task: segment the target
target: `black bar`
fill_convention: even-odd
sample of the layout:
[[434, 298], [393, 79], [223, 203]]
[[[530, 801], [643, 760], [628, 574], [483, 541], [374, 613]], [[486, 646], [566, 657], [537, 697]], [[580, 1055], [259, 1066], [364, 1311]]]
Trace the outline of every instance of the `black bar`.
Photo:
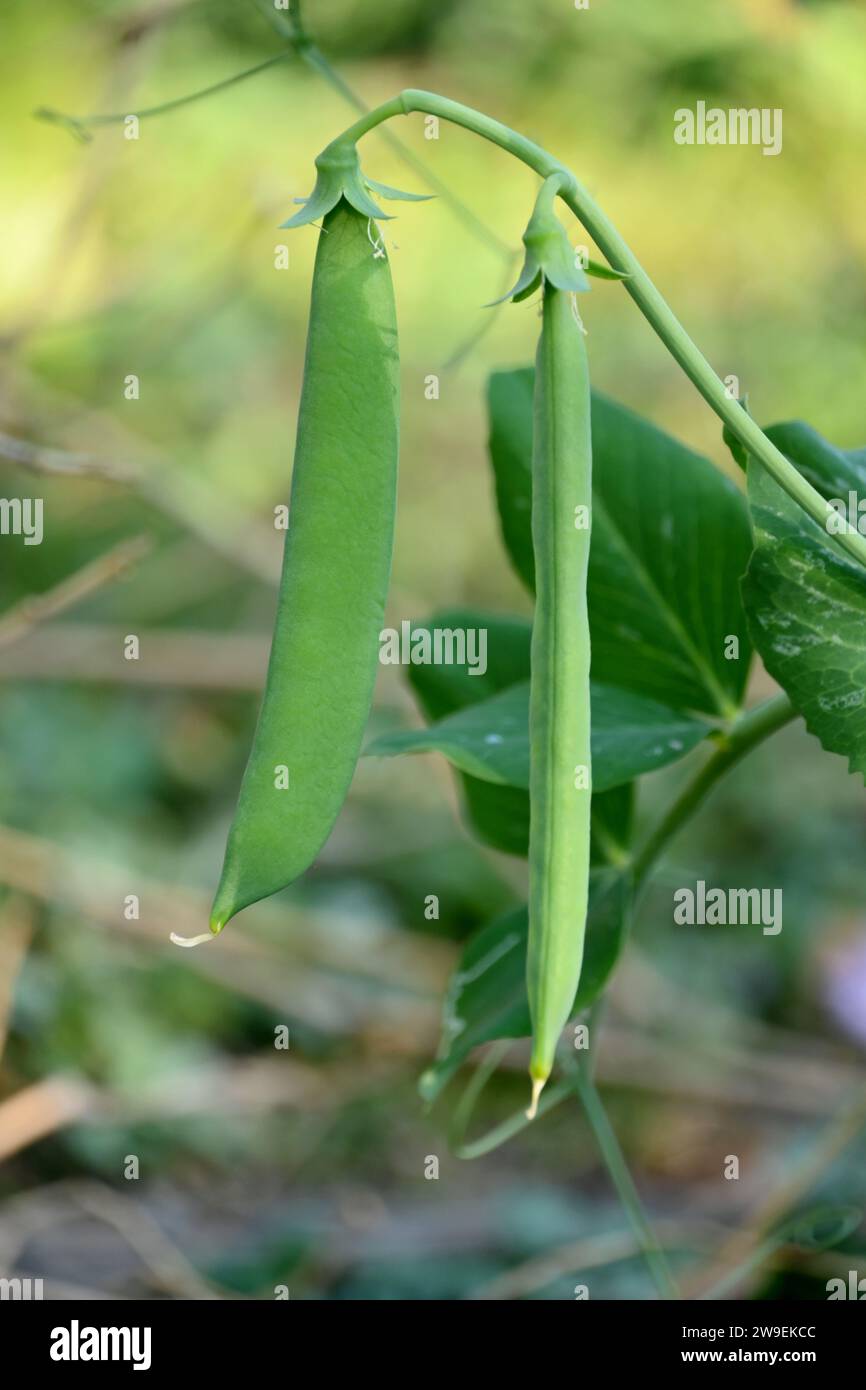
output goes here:
[[[194, 1368], [197, 1380], [207, 1374], [256, 1376], [282, 1366], [288, 1373], [307, 1336], [314, 1335], [320, 1352], [327, 1346], [329, 1358], [341, 1349], [361, 1367], [383, 1366], [384, 1347], [393, 1370], [408, 1378], [441, 1364], [444, 1375], [462, 1365], [471, 1344], [488, 1364], [517, 1346], [551, 1350], [546, 1334], [569, 1339], [558, 1343], [557, 1365], [605, 1365], [608, 1371], [636, 1370], [649, 1374], [677, 1368], [700, 1370], [708, 1366], [758, 1365], [774, 1370], [796, 1365], [825, 1373], [858, 1364], [866, 1322], [858, 1299], [822, 1302], [628, 1302], [576, 1301], [557, 1305], [531, 1301], [507, 1306], [507, 1321], [499, 1324], [503, 1303], [466, 1302], [445, 1316], [425, 1301], [401, 1303], [397, 1323], [389, 1303], [365, 1303], [359, 1311], [357, 1303], [296, 1300], [188, 1302], [171, 1301], [57, 1302], [0, 1301], [0, 1336], [4, 1365], [63, 1377], [139, 1371], [136, 1378]], [[364, 1340], [320, 1341], [332, 1334], [344, 1337], [348, 1326], [361, 1330]], [[407, 1336], [410, 1321], [421, 1334], [418, 1340]], [[453, 1327], [460, 1342], [448, 1334]]]

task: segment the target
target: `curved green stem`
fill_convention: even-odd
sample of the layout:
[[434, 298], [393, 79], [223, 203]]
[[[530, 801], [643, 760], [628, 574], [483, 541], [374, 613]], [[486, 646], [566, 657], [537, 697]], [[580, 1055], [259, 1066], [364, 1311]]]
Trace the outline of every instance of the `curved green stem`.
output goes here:
[[[491, 1066], [486, 1058], [468, 1084], [453, 1118], [449, 1134], [449, 1144], [456, 1157], [465, 1160], [473, 1160], [484, 1156], [497, 1149], [536, 1122], [527, 1118], [525, 1106], [476, 1139], [467, 1141], [465, 1135], [473, 1111], [481, 1092], [501, 1060], [501, 1056], [497, 1053]], [[576, 1083], [571, 1077], [547, 1088], [538, 1101], [536, 1120], [553, 1109], [575, 1093]]]
[[[332, 65], [305, 28], [299, 0], [291, 0], [287, 15], [275, 10], [271, 0], [256, 0], [257, 7], [275, 30], [292, 43], [300, 59], [361, 114], [370, 109], [356, 91]], [[394, 134], [386, 129], [380, 131], [382, 138], [398, 155], [452, 210], [465, 227], [479, 240], [490, 247], [510, 265], [515, 252], [461, 200], [435, 172]]]
[[[598, 1051], [596, 1043], [605, 1001], [601, 998], [595, 1001], [589, 1015], [590, 1049], [579, 1062], [569, 1054], [563, 1053], [564, 1078], [540, 1097], [537, 1114], [547, 1113], [574, 1093], [579, 1097], [602, 1159], [621, 1202], [660, 1297], [664, 1299], [679, 1298], [680, 1293], [645, 1211], [638, 1192], [594, 1081], [594, 1066]], [[481, 1095], [513, 1043], [506, 1039], [491, 1046], [468, 1083], [454, 1111], [449, 1129], [449, 1145], [457, 1157], [466, 1160], [482, 1157], [504, 1144], [531, 1125], [524, 1109], [518, 1111], [475, 1140], [467, 1142], [465, 1136]]]
[[642, 888], [652, 867], [669, 842], [700, 805], [718, 780], [754, 747], [798, 716], [787, 695], [780, 694], [743, 713], [726, 732], [720, 736], [716, 751], [688, 783], [647, 839], [633, 861], [632, 871], [635, 894]]
[[141, 119], [162, 115], [216, 94], [294, 56], [295, 50], [290, 47], [251, 67], [207, 87], [154, 106], [126, 112], [97, 114], [83, 117], [77, 117], [46, 107], [40, 107], [33, 113], [36, 118], [66, 127], [83, 139], [90, 139], [86, 132], [89, 128], [123, 123], [130, 115]]
[[[768, 438], [739, 402], [728, 395], [725, 387], [678, 320], [618, 231], [567, 167], [540, 146], [496, 120], [461, 103], [423, 90], [408, 89], [361, 117], [332, 143], [354, 143], [385, 120], [418, 111], [433, 115], [463, 127], [497, 145], [546, 178], [557, 172], [564, 178], [559, 193], [623, 279], [624, 286], [669, 351], [710, 406], [750, 454], [754, 456], [789, 495], [829, 536], [828, 521], [838, 526], [838, 514]], [[866, 566], [866, 540], [850, 525], [835, 537], [850, 556]]]
[[647, 1215], [623, 1153], [595, 1083], [595, 1067], [599, 1051], [598, 1042], [606, 1001], [604, 994], [595, 1000], [589, 1012], [588, 1024], [590, 1048], [578, 1061], [571, 1052], [562, 1051], [563, 1069], [571, 1078], [602, 1158], [629, 1222], [650, 1274], [662, 1299], [680, 1298], [680, 1292]]
[[528, 165], [544, 178], [554, 173], [563, 173], [565, 185], [574, 185], [576, 181], [567, 167], [534, 142], [496, 120], [464, 104], [431, 92], [415, 89], [405, 89], [394, 97], [365, 113], [331, 143], [354, 143], [382, 123], [394, 117], [419, 112], [435, 116], [465, 128], [499, 146]]
[[587, 1066], [579, 1065], [574, 1072], [574, 1085], [603, 1160], [641, 1249], [646, 1264], [660, 1297], [665, 1300], [678, 1299], [680, 1294], [663, 1252], [646, 1216], [639, 1194], [603, 1104]]

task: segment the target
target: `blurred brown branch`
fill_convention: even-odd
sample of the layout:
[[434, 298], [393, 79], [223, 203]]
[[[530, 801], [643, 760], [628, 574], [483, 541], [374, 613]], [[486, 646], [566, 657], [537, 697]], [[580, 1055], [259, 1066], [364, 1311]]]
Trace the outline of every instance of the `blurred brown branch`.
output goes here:
[[287, 1107], [307, 1113], [334, 1111], [359, 1096], [391, 1085], [404, 1073], [402, 1057], [372, 1059], [365, 1055], [347, 1062], [315, 1065], [297, 1061], [286, 1051], [237, 1059], [216, 1053], [212, 1062], [157, 1076], [131, 1094], [95, 1085], [76, 1075], [53, 1075], [23, 1088], [0, 1102], [0, 1161], [73, 1124], [125, 1126], [210, 1115], [232, 1117], [266, 1115]]
[[0, 650], [9, 647], [45, 621], [67, 611], [90, 597], [102, 587], [122, 576], [149, 552], [152, 543], [148, 537], [143, 535], [123, 541], [42, 594], [28, 596], [0, 616]]
[[[77, 1220], [83, 1212], [95, 1221], [110, 1226], [134, 1252], [148, 1273], [154, 1286], [177, 1299], [218, 1300], [222, 1295], [217, 1288], [201, 1276], [186, 1256], [142, 1206], [119, 1194], [107, 1184], [88, 1179], [61, 1181], [14, 1198], [3, 1206], [3, 1230], [0, 1242], [0, 1268], [9, 1271], [13, 1269], [26, 1246], [33, 1238], [62, 1224]], [[104, 1296], [94, 1291], [93, 1297]]]
[[788, 1052], [777, 1038], [771, 1052], [766, 1044], [758, 1056], [745, 1047], [727, 1049], [725, 1069], [719, 1067], [717, 1050], [701, 1036], [692, 1036], [687, 1049], [674, 1040], [657, 1037], [645, 1030], [610, 1024], [605, 1029], [604, 1046], [598, 1061], [600, 1079], [605, 1083], [632, 1086], [718, 1107], [748, 1108], [777, 1116], [830, 1116], [849, 1098], [853, 1086], [866, 1085], [866, 1068], [841, 1056], [813, 1061], [808, 1069], [803, 1067], [798, 1055]]
[[[633, 1235], [626, 1231], [570, 1242], [520, 1264], [482, 1285], [469, 1296], [473, 1300], [513, 1300], [539, 1292], [559, 1278], [571, 1274], [578, 1278], [586, 1271], [639, 1255], [639, 1247]], [[767, 1266], [781, 1269], [802, 1267], [814, 1275], [827, 1278], [846, 1272], [850, 1266], [863, 1267], [863, 1258], [852, 1253], [811, 1251], [795, 1244], [785, 1244], [768, 1255]], [[730, 1232], [719, 1223], [699, 1218], [693, 1221], [660, 1221], [654, 1228], [664, 1249], [698, 1251], [711, 1249]]]
[[135, 662], [118, 659], [125, 630], [107, 625], [78, 623], [48, 624], [27, 636], [4, 656], [0, 680], [26, 679], [111, 682], [201, 689], [257, 691], [263, 687], [270, 641], [265, 635], [235, 633], [225, 637], [198, 630], [144, 629], [139, 631], [141, 659]]
[[[237, 565], [270, 585], [278, 580], [280, 543], [274, 528], [252, 518], [240, 519], [225, 505], [219, 503], [205, 486], [189, 474], [181, 475], [160, 456], [150, 451], [155, 460], [148, 464], [98, 457], [90, 453], [44, 446], [0, 432], [0, 457], [33, 471], [89, 479], [135, 487], [146, 500]], [[79, 424], [88, 420], [98, 429], [102, 418], [98, 411], [80, 415]], [[113, 419], [110, 424], [124, 435]]]
[[91, 454], [70, 451], [44, 446], [0, 432], [0, 456], [18, 465], [39, 473], [51, 475], [91, 477], [119, 483], [138, 483], [142, 474], [131, 465], [100, 458]]
[[[577, 1277], [590, 1270], [635, 1257], [640, 1254], [640, 1246], [631, 1231], [620, 1231], [570, 1242], [516, 1266], [479, 1287], [470, 1296], [471, 1300], [485, 1301], [518, 1299], [539, 1291], [562, 1276], [573, 1273]], [[725, 1229], [717, 1224], [702, 1221], [660, 1222], [655, 1225], [655, 1232], [662, 1247], [669, 1250], [684, 1249], [696, 1250], [710, 1247]]]
[[0, 1103], [0, 1160], [4, 1160], [32, 1144], [71, 1124], [96, 1117], [100, 1103], [98, 1091], [87, 1082], [77, 1077], [51, 1076], [22, 1089]]

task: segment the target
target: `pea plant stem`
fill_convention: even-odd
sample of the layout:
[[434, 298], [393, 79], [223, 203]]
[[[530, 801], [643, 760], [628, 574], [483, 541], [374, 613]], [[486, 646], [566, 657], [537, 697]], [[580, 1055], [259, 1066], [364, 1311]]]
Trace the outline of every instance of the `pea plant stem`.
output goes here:
[[589, 1047], [578, 1062], [569, 1052], [562, 1052], [563, 1067], [581, 1103], [600, 1153], [660, 1297], [665, 1300], [680, 1297], [680, 1293], [645, 1211], [635, 1184], [595, 1083], [595, 1068], [599, 1050], [599, 1039], [606, 1000], [602, 994], [593, 1004], [588, 1015]]
[[603, 1160], [642, 1252], [649, 1271], [660, 1297], [664, 1300], [678, 1299], [680, 1294], [665, 1257], [646, 1216], [640, 1197], [595, 1084], [588, 1064], [584, 1062], [574, 1068], [573, 1083]]
[[716, 750], [686, 785], [637, 853], [632, 863], [632, 876], [635, 895], [642, 889], [655, 863], [670, 841], [695, 812], [720, 778], [762, 741], [798, 716], [787, 695], [780, 694], [741, 714], [726, 731], [719, 736]]
[[89, 139], [87, 132], [89, 128], [105, 126], [125, 122], [131, 115], [140, 119], [151, 118], [172, 112], [221, 92], [294, 56], [294, 49], [289, 47], [253, 66], [207, 87], [150, 107], [125, 112], [103, 113], [77, 117], [46, 107], [40, 107], [33, 114], [38, 119], [65, 126], [81, 138]]
[[[829, 535], [828, 521], [838, 527], [838, 514], [767, 437], [739, 402], [729, 396], [721, 380], [686, 332], [621, 235], [570, 170], [540, 146], [491, 117], [444, 96], [416, 89], [407, 89], [359, 118], [334, 143], [353, 143], [390, 118], [419, 111], [459, 125], [505, 150], [545, 178], [557, 172], [563, 176], [559, 194], [595, 241], [615, 271], [622, 273], [624, 286], [665, 346], [716, 414], [749, 453], [759, 461], [787, 494]], [[866, 566], [866, 539], [849, 525], [835, 537], [852, 558]]]

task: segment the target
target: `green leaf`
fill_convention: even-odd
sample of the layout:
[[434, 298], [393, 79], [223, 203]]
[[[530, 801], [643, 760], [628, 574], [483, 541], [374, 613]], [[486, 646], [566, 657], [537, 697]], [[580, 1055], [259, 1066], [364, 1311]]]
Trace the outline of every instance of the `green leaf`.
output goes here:
[[[422, 1096], [432, 1102], [476, 1045], [499, 1039], [527, 1037], [531, 1030], [525, 981], [528, 922], [527, 910], [523, 907], [483, 927], [469, 939], [447, 989], [443, 1006], [442, 1034], [436, 1061], [423, 1075], [419, 1084]], [[626, 939], [628, 921], [629, 883], [626, 875], [609, 869], [591, 872], [589, 910], [583, 968], [572, 1012], [577, 1013], [590, 1005], [605, 986]]]
[[[458, 773], [463, 793], [465, 814], [470, 828], [481, 842], [502, 852], [523, 857], [528, 856], [529, 840], [530, 806], [528, 791], [482, 780]], [[634, 793], [634, 784], [624, 784], [608, 792], [593, 791], [591, 827], [591, 861], [593, 865], [620, 864], [627, 857], [632, 828]]]
[[[723, 441], [727, 446], [737, 466], [745, 473], [749, 456], [748, 451], [725, 421], [723, 425]], [[747, 413], [749, 414], [748, 395], [739, 398], [738, 402]]]
[[815, 1207], [788, 1220], [773, 1232], [773, 1239], [778, 1244], [793, 1243], [814, 1251], [827, 1250], [839, 1245], [856, 1231], [864, 1218], [862, 1209], [852, 1205], [841, 1206], [829, 1204]]
[[459, 780], [461, 786], [464, 814], [470, 830], [482, 844], [504, 853], [527, 858], [529, 846], [530, 805], [528, 791], [496, 784], [461, 774]]
[[[440, 752], [461, 771], [486, 781], [522, 788], [529, 788], [529, 682], [521, 682], [421, 729], [391, 732], [378, 737], [365, 750], [369, 756], [394, 756], [403, 753]], [[676, 711], [628, 691], [591, 682], [593, 790], [604, 792], [674, 761], [688, 753], [708, 734], [710, 726], [703, 720]]]
[[489, 428], [488, 447], [493, 469], [498, 510], [504, 543], [517, 573], [528, 589], [534, 593], [534, 559], [531, 531], [531, 467], [533, 424], [534, 367], [491, 373], [487, 386]]
[[[412, 624], [413, 633], [417, 628], [447, 630], [484, 629], [487, 633], [487, 669], [483, 675], [470, 675], [467, 665], [414, 665], [407, 668], [408, 678], [427, 718], [436, 722], [451, 713], [479, 703], [529, 678], [530, 666], [531, 623], [525, 619], [461, 608], [441, 611], [422, 624]], [[506, 853], [524, 856], [528, 853], [529, 821], [529, 799], [527, 791], [460, 774], [464, 811], [472, 832], [486, 845]], [[623, 785], [611, 793], [594, 789], [592, 809], [593, 830], [592, 857], [595, 864], [621, 859], [627, 849], [631, 828], [632, 790]]]
[[[844, 557], [825, 532], [790, 499], [759, 464], [752, 460], [748, 466], [748, 488], [756, 547], [742, 588], [753, 640], [770, 674], [779, 682], [824, 748], [847, 757], [851, 771], [866, 775], [866, 572]], [[858, 458], [866, 465], [866, 454], [840, 454], [810, 432], [817, 444], [812, 453], [814, 482], [822, 475], [826, 487], [830, 473], [844, 498], [848, 479], [855, 479]], [[792, 426], [802, 443], [805, 426]], [[782, 430], [773, 430], [778, 444]]]
[[766, 430], [766, 434], [797, 468], [800, 473], [827, 499], [838, 499], [847, 505], [849, 492], [853, 491], [860, 497], [866, 497], [866, 449], [844, 451], [833, 446], [808, 424], [800, 421], [775, 424]]
[[532, 624], [529, 619], [481, 612], [474, 609], [454, 608], [437, 612], [424, 622], [411, 624], [411, 632], [452, 632], [482, 631], [486, 633], [486, 670], [472, 674], [469, 664], [409, 664], [406, 669], [407, 677], [428, 719], [436, 719], [483, 700], [529, 677]]
[[[594, 676], [601, 682], [642, 692], [672, 707], [729, 717], [741, 706], [752, 652], [737, 584], [746, 567], [751, 547], [745, 500], [731, 482], [707, 461], [628, 410], [594, 392], [592, 400], [593, 460], [593, 525], [588, 590]], [[531, 527], [531, 464], [533, 369], [494, 373], [489, 380], [490, 448], [504, 541], [518, 573], [531, 589], [534, 579]], [[738, 639], [739, 658], [727, 659], [728, 640]]]
[[626, 783], [606, 792], [595, 791], [592, 798], [591, 819], [592, 834], [591, 841], [591, 863], [595, 865], [610, 864], [615, 865], [623, 863], [627, 857], [633, 830], [635, 794], [634, 783]]
[[[427, 718], [434, 720], [474, 703], [529, 677], [530, 665], [531, 623], [526, 619], [484, 614], [468, 609], [450, 609], [436, 614], [423, 624], [413, 624], [413, 632], [417, 627], [459, 630], [483, 628], [487, 633], [487, 669], [483, 675], [470, 675], [468, 667], [452, 665], [417, 665], [408, 667], [408, 679]], [[504, 853], [526, 856], [528, 852], [529, 824], [529, 797], [525, 790], [504, 787], [463, 775], [460, 779], [464, 814], [473, 833], [485, 845]]]
[[816, 1207], [789, 1219], [772, 1234], [778, 1244], [793, 1243], [814, 1251], [827, 1250], [839, 1245], [856, 1231], [863, 1220], [863, 1209], [852, 1205], [841, 1206], [828, 1204]]
[[[633, 689], [673, 707], [729, 716], [742, 702], [752, 653], [737, 583], [748, 563], [751, 541], [745, 498], [715, 467], [639, 417], [601, 396], [593, 399], [594, 500], [593, 535], [588, 585], [594, 678]], [[727, 659], [726, 651], [731, 637], [737, 638], [738, 659]]]
[[[464, 811], [470, 829], [481, 842], [501, 852], [523, 857], [528, 856], [529, 842], [530, 806], [528, 791], [486, 781], [457, 773], [462, 790]], [[591, 862], [595, 865], [622, 863], [627, 854], [631, 834], [634, 793], [633, 784], [625, 784], [608, 792], [593, 792], [592, 801], [591, 838]]]

